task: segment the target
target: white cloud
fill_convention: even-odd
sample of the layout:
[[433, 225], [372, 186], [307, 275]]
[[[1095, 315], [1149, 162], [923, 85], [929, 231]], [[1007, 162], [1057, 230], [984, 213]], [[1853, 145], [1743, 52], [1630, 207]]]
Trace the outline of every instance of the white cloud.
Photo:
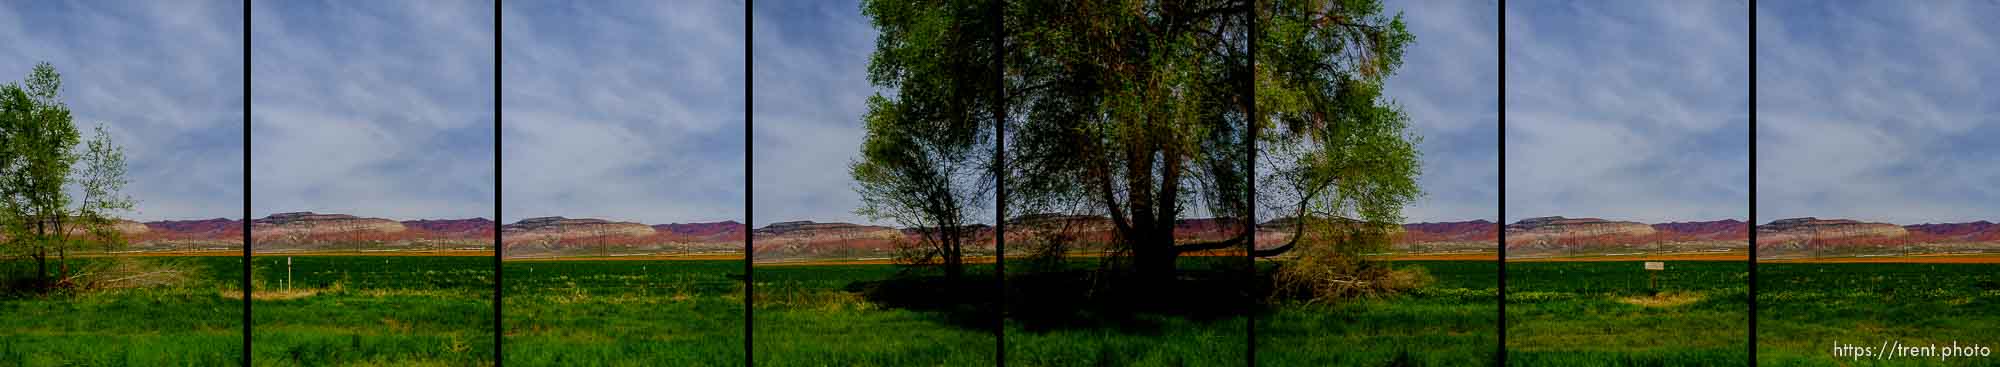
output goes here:
[[1410, 115], [1413, 132], [1425, 138], [1419, 148], [1423, 155], [1423, 170], [1418, 182], [1427, 195], [1403, 211], [1410, 222], [1496, 219], [1499, 196], [1498, 123], [1498, 3], [1470, 1], [1420, 0], [1390, 2], [1388, 12], [1402, 12], [1416, 41], [1404, 56], [1405, 66], [1387, 82], [1384, 92]]
[[1507, 7], [1507, 73], [1506, 192], [1508, 220], [1547, 215], [1590, 216], [1655, 222], [1682, 220], [1742, 219], [1748, 214], [1748, 9], [1741, 2], [1695, 1], [1647, 4], [1650, 9], [1589, 2], [1514, 2]]
[[1779, 2], [1760, 4], [1758, 11], [1758, 223], [1786, 217], [1812, 216], [1906, 223], [1996, 220], [1995, 202], [2000, 202], [2000, 165], [1993, 164], [2000, 147], [1991, 142], [2000, 137], [2000, 105], [1989, 86], [2000, 83], [2000, 71], [1988, 64], [2000, 56], [2000, 28], [1984, 18], [2000, 12], [2000, 3], [1973, 1], [1940, 1], [1918, 2], [1857, 1], [1853, 2]]
[[491, 217], [493, 212], [493, 10], [471, 0], [416, 2], [260, 3], [252, 7], [253, 86], [252, 145], [253, 216], [286, 211], [316, 211], [399, 218], [442, 218]]
[[755, 225], [791, 220], [871, 222], [851, 212], [860, 204], [847, 171], [865, 134], [861, 120], [866, 98], [877, 90], [866, 80], [865, 70], [876, 33], [852, 2], [789, 2], [785, 3], [759, 2], [753, 16], [755, 59], [752, 70], [754, 89], [753, 110]]
[[743, 220], [744, 111], [743, 104], [743, 4], [730, 2], [670, 3], [651, 1], [621, 2], [508, 2], [503, 10], [504, 39], [504, 219], [509, 222], [535, 216], [598, 217], [654, 223]]
[[242, 217], [243, 27], [241, 1], [122, 2], [11, 2], [0, 6], [0, 80], [19, 82], [37, 62], [49, 62], [63, 75], [64, 99], [82, 131], [102, 124], [127, 151], [129, 193], [139, 202], [135, 212], [126, 215], [141, 220]]

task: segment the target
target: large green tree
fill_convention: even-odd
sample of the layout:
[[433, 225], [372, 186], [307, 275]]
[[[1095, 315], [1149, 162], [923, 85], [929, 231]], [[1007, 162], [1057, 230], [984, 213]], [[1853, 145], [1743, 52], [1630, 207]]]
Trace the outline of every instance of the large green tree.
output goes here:
[[[1007, 98], [1019, 117], [1010, 121], [1011, 199], [1029, 213], [1047, 204], [1084, 203], [1110, 216], [1121, 248], [1131, 253], [1135, 271], [1146, 278], [1167, 279], [1174, 275], [1177, 256], [1187, 252], [1234, 248], [1248, 250], [1253, 228], [1246, 222], [1238, 235], [1222, 241], [1176, 243], [1175, 224], [1198, 205], [1217, 218], [1242, 219], [1257, 211], [1293, 217], [1354, 218], [1376, 224], [1401, 222], [1400, 209], [1417, 196], [1415, 137], [1405, 132], [1407, 118], [1381, 95], [1382, 80], [1399, 66], [1403, 49], [1412, 40], [1398, 16], [1385, 16], [1377, 1], [1163, 1], [1159, 2], [1026, 0], [1009, 2]], [[1293, 242], [1255, 253], [1272, 257], [1293, 249], [1308, 226], [1294, 226]], [[1299, 221], [1332, 226], [1340, 221]]]
[[[1024, 214], [1079, 207], [1108, 216], [1115, 230], [1116, 247], [1128, 255], [1134, 269], [1147, 278], [1166, 279], [1174, 275], [1176, 259], [1183, 253], [1246, 246], [1252, 232], [1245, 220], [1250, 210], [1250, 58], [1248, 51], [1250, 8], [1247, 1], [1164, 1], [1160, 2], [1027, 0], [1010, 2], [1007, 15], [1007, 98], [1014, 117], [1009, 122], [1010, 204]], [[1176, 222], [1189, 216], [1197, 206], [1232, 223], [1236, 233], [1223, 241], [1176, 244]]]
[[[5, 249], [16, 255], [25, 255], [37, 263], [37, 284], [46, 289], [68, 281], [71, 274], [67, 260], [72, 249], [85, 246], [115, 246], [119, 244], [113, 225], [116, 212], [132, 209], [133, 201], [122, 193], [126, 180], [123, 150], [111, 142], [109, 133], [100, 126], [86, 145], [72, 120], [70, 110], [60, 99], [61, 77], [50, 64], [41, 63], [34, 68], [24, 82], [0, 86], [0, 148], [0, 190], [0, 227], [4, 227]], [[58, 281], [51, 281], [48, 266], [52, 255], [58, 264]]]
[[1380, 232], [1402, 223], [1401, 209], [1422, 194], [1415, 180], [1420, 171], [1418, 137], [1407, 131], [1408, 117], [1382, 94], [1385, 80], [1401, 66], [1403, 52], [1415, 39], [1407, 30], [1400, 14], [1386, 15], [1379, 1], [1269, 0], [1259, 2], [1259, 15], [1263, 30], [1259, 38], [1256, 99], [1260, 114], [1259, 161], [1259, 206], [1272, 213], [1295, 219], [1290, 241], [1277, 248], [1259, 251], [1259, 255], [1273, 255], [1292, 250], [1303, 239], [1372, 239], [1336, 241], [1322, 244], [1343, 247], [1315, 254], [1333, 253], [1346, 260], [1359, 261], [1358, 253], [1386, 244]]
[[996, 2], [984, 0], [869, 0], [862, 8], [880, 34], [868, 69], [869, 81], [888, 92], [870, 97], [864, 118], [867, 134], [858, 159], [849, 167], [863, 204], [856, 212], [878, 220], [889, 220], [920, 230], [919, 242], [900, 246], [898, 259], [911, 264], [941, 264], [948, 279], [956, 281], [963, 275], [965, 250], [977, 238], [975, 220], [994, 189], [993, 148], [998, 66], [993, 50], [995, 30], [991, 15]]
[[[1252, 249], [1253, 213], [1328, 220], [1294, 221], [1326, 228], [1373, 228], [1338, 224], [1345, 218], [1381, 225], [1401, 222], [1400, 208], [1418, 197], [1416, 137], [1406, 132], [1407, 116], [1381, 95], [1383, 80], [1400, 66], [1403, 49], [1413, 40], [1398, 16], [1386, 16], [1377, 0], [1268, 0], [1146, 1], [1111, 0], [914, 1], [875, 0], [864, 6], [882, 31], [869, 72], [873, 81], [896, 92], [896, 97], [870, 100], [870, 142], [864, 145], [864, 163], [897, 162], [896, 181], [932, 186], [964, 180], [941, 167], [974, 167], [988, 140], [991, 112], [1007, 111], [1004, 136], [1009, 210], [1025, 214], [1080, 209], [1110, 217], [1119, 247], [1141, 278], [1172, 279], [1180, 254], [1233, 249], [1271, 257], [1296, 248], [1308, 225], [1293, 226], [1293, 242], [1265, 250]], [[1177, 241], [1177, 221], [1204, 214], [1232, 223], [1236, 234], [1217, 241]], [[928, 200], [875, 201], [875, 205], [913, 210], [941, 201], [940, 190], [906, 190]], [[1004, 102], [998, 107], [983, 104], [993, 92], [982, 79], [1004, 75]], [[996, 40], [982, 6], [1002, 5], [1004, 30]], [[994, 45], [1004, 45], [1004, 59], [996, 61], [983, 58]], [[857, 164], [856, 175], [867, 188], [874, 179]]]

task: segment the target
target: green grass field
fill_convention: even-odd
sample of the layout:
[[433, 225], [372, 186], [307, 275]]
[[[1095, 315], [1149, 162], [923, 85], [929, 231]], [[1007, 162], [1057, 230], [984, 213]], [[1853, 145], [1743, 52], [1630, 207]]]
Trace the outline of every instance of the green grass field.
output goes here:
[[566, 260], [562, 261], [510, 261], [505, 263], [504, 324], [506, 336], [503, 352], [506, 365], [533, 366], [726, 366], [743, 364], [743, 261], [659, 260]]
[[1605, 262], [1512, 262], [1507, 264], [1507, 344], [1508, 364], [1526, 366], [1704, 366], [1745, 365], [1748, 361], [1748, 263], [1740, 261], [1668, 261], [1658, 280], [1659, 294], [1648, 291], [1647, 275], [1638, 261], [1609, 261]]
[[253, 364], [264, 366], [323, 365], [352, 366], [480, 366], [493, 364], [493, 258], [489, 256], [292, 256], [292, 283], [289, 290], [281, 283], [286, 277], [286, 256], [258, 256], [253, 261]]
[[1335, 304], [1288, 303], [1272, 305], [1257, 321], [1258, 361], [1263, 366], [1467, 366], [1491, 364], [1497, 344], [1498, 267], [1495, 261], [1405, 261], [1394, 263], [1397, 268], [1421, 267], [1436, 279], [1431, 285], [1405, 294], [1383, 298], [1354, 300]]
[[[253, 359], [260, 365], [487, 365], [491, 363], [491, 257], [332, 256], [294, 257], [291, 290], [283, 286], [285, 257], [256, 257]], [[741, 261], [642, 260], [507, 262], [506, 360], [509, 364], [590, 366], [737, 365], [743, 361]], [[1676, 261], [1660, 274], [1658, 294], [1649, 290], [1638, 262], [1517, 262], [1508, 264], [1509, 362], [1526, 366], [1663, 366], [1742, 365], [1747, 357], [1746, 274], [1742, 261]], [[1886, 340], [1918, 345], [1954, 342], [1996, 347], [2000, 333], [2000, 264], [1760, 264], [1758, 364], [1767, 366], [2000, 365], [2000, 358], [1881, 361], [1833, 357], [1833, 342], [1874, 346]], [[129, 259], [183, 271], [181, 279], [169, 285], [43, 296], [16, 294], [0, 298], [0, 366], [230, 365], [241, 351], [239, 257], [145, 257]], [[758, 266], [755, 357], [761, 365], [860, 366], [990, 365], [995, 358], [989, 306], [922, 305], [870, 293], [899, 272], [895, 265]], [[1332, 304], [1272, 304], [1258, 318], [1259, 364], [1271, 366], [1384, 365], [1479, 365], [1492, 358], [1496, 263], [1478, 261], [1403, 261], [1397, 267], [1424, 267], [1437, 281], [1405, 295]], [[1089, 314], [1096, 322], [1050, 326], [1044, 321], [1020, 319], [1018, 311], [1005, 323], [1009, 366], [1235, 365], [1244, 360], [1245, 317], [1225, 313], [1194, 316], [1167, 313]], [[1010, 304], [1076, 307], [1058, 291], [1016, 291]], [[970, 285], [993, 281], [991, 266], [974, 266]], [[1189, 258], [1182, 267], [1198, 273], [1216, 259]], [[1093, 268], [1091, 260], [1071, 260], [1076, 269]], [[900, 285], [923, 293], [931, 282]], [[21, 272], [23, 263], [11, 262], [2, 271]]]
[[[1784, 263], [1758, 265], [1758, 358], [1760, 366], [1907, 366], [1928, 365], [1951, 366], [2000, 366], [2000, 326], [2000, 264], [1836, 264]], [[1909, 345], [1952, 344], [1978, 344], [1994, 351], [1990, 357], [1940, 360], [1935, 358], [1878, 360], [1873, 357], [1838, 357], [1833, 354], [1834, 343], [1880, 348], [1885, 341]]]
[[[80, 294], [29, 295], [11, 294], [0, 296], [0, 366], [206, 366], [238, 364], [242, 350], [241, 257], [154, 257], [130, 259], [157, 267], [179, 271], [179, 281], [154, 287], [94, 291]], [[26, 261], [0, 262], [0, 269], [11, 277], [32, 275], [33, 264]], [[71, 259], [74, 267], [108, 259], [101, 259]]]
[[[992, 365], [994, 361], [995, 339], [992, 331], [967, 324], [963, 311], [945, 308], [899, 307], [871, 300], [855, 288], [867, 282], [891, 279], [899, 271], [896, 265], [805, 265], [801, 266], [759, 266], [755, 268], [754, 357], [758, 366], [965, 366]], [[991, 266], [969, 266], [974, 278], [991, 280]]]

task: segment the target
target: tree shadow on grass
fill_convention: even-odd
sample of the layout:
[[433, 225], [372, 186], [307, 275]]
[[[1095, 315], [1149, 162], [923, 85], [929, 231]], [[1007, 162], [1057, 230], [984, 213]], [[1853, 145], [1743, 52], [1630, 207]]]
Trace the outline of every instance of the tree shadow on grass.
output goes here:
[[928, 313], [940, 316], [944, 323], [960, 328], [992, 331], [996, 326], [997, 283], [992, 274], [968, 274], [954, 282], [941, 276], [904, 274], [884, 280], [862, 281], [851, 282], [845, 287], [846, 291], [860, 294], [863, 298], [879, 306]]
[[[1249, 316], [1256, 306], [1250, 293], [1252, 279], [1245, 272], [1230, 270], [1182, 270], [1172, 281], [1156, 285], [1123, 273], [1080, 270], [1029, 272], [1007, 276], [1006, 316], [1024, 330], [1037, 333], [1067, 330], [1115, 330], [1123, 333], [1157, 335], [1176, 319], [1205, 324]], [[989, 274], [968, 274], [957, 283], [935, 275], [903, 275], [883, 280], [851, 282], [844, 288], [881, 307], [931, 313], [941, 316], [944, 322], [955, 327], [991, 331], [998, 326], [996, 280]]]
[[1207, 324], [1247, 316], [1254, 304], [1246, 291], [1252, 285], [1242, 272], [1217, 270], [1183, 270], [1171, 281], [1155, 283], [1118, 273], [1073, 270], [1022, 274], [1008, 278], [1008, 317], [1025, 331], [1036, 332], [1088, 329], [1108, 329], [1133, 334], [1158, 334], [1175, 319]]

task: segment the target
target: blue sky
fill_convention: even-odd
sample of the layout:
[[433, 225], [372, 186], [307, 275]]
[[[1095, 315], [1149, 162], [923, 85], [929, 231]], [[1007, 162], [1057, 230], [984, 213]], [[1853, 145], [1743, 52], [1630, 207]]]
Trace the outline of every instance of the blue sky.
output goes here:
[[1508, 220], [1551, 215], [1657, 222], [1731, 219], [1746, 220], [1749, 212], [1749, 115], [1748, 7], [1745, 2], [1731, 0], [1616, 2], [1522, 0], [1506, 3], [1506, 207]]
[[538, 216], [592, 217], [653, 223], [744, 220], [744, 4], [739, 1], [666, 2], [660, 1], [510, 1], [503, 4], [503, 147], [503, 216], [507, 222]]
[[1389, 12], [1402, 12], [1416, 41], [1406, 52], [1402, 69], [1388, 81], [1384, 92], [1407, 112], [1414, 133], [1422, 136], [1423, 169], [1418, 181], [1426, 195], [1404, 210], [1408, 222], [1460, 221], [1477, 219], [1496, 220], [1499, 200], [1498, 117], [1498, 3], [1486, 1], [1418, 0], [1413, 1], [1387, 1], [1386, 7]]
[[876, 33], [860, 13], [858, 2], [846, 0], [810, 1], [754, 1], [752, 47], [756, 58], [752, 65], [754, 164], [753, 179], [755, 225], [760, 226], [777, 221], [804, 220], [886, 224], [869, 221], [852, 212], [860, 204], [847, 171], [848, 164], [858, 155], [859, 145], [865, 134], [860, 118], [865, 111], [865, 99], [877, 91], [867, 80], [865, 71]]
[[259, 217], [276, 212], [303, 211], [344, 213], [401, 219], [492, 217], [494, 184], [494, 8], [488, 1], [429, 0], [425, 1], [266, 1], [252, 5], [252, 215]]
[[2000, 59], [2000, 26], [1990, 19], [2000, 12], [2000, 1], [1778, 1], [1759, 1], [1757, 12], [1758, 78], [1758, 223], [1792, 217], [1844, 218], [1905, 224], [2000, 220], [2000, 118], [2000, 69], [1992, 62]]
[[13, 84], [23, 80], [37, 62], [50, 62], [62, 75], [64, 102], [71, 108], [75, 124], [88, 136], [94, 126], [103, 125], [126, 151], [130, 183], [125, 192], [138, 201], [135, 211], [122, 216], [140, 220], [226, 218], [241, 218], [243, 197], [243, 14], [241, 1], [92, 1], [88, 2], [7, 2], [0, 5], [0, 79]]

